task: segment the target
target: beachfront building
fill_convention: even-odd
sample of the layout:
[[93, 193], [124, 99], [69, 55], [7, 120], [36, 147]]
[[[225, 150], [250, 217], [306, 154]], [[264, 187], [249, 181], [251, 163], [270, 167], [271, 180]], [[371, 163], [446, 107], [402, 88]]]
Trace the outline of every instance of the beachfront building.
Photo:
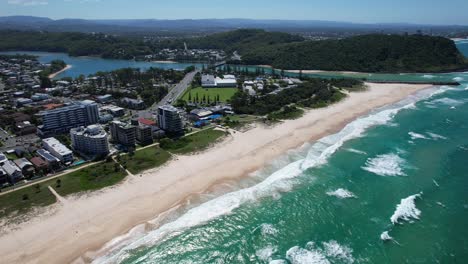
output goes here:
[[219, 77], [215, 77], [212, 75], [202, 75], [201, 81], [203, 89], [204, 88], [220, 88], [227, 87], [232, 88], [237, 87], [237, 80], [235, 76], [233, 75], [224, 75], [223, 78]]
[[107, 155], [109, 152], [109, 147], [107, 134], [101, 126], [97, 125], [91, 125], [87, 127], [83, 127], [75, 128], [70, 130], [70, 135], [72, 144], [72, 148], [76, 151], [86, 154], [97, 155]]
[[52, 137], [51, 138], [47, 138], [42, 140], [43, 146], [45, 150], [46, 150], [55, 157], [65, 164], [74, 162], [73, 161], [73, 152], [64, 145], [61, 143], [56, 139]]
[[137, 126], [136, 131], [136, 139], [139, 144], [143, 146], [152, 144], [153, 142], [153, 130], [151, 126], [141, 124]]
[[8, 180], [11, 183], [15, 183], [23, 179], [23, 175], [20, 168], [18, 168], [14, 162], [10, 160], [8, 160], [8, 161], [4, 163], [2, 167], [3, 171], [7, 174]]
[[160, 106], [158, 110], [158, 121], [160, 128], [164, 130], [166, 133], [174, 135], [180, 135], [184, 133], [183, 130], [183, 123], [177, 108], [171, 105], [163, 105], [165, 106]]
[[99, 119], [99, 113], [97, 104], [94, 101], [88, 100], [77, 103], [73, 103], [69, 105], [51, 110], [41, 112], [37, 115], [42, 118], [43, 124], [38, 127], [39, 136], [44, 137], [51, 136], [58, 134], [69, 133], [70, 129], [82, 126], [86, 126], [98, 123]]
[[25, 158], [20, 158], [22, 159], [18, 159], [14, 160], [14, 162], [21, 170], [22, 174], [26, 177], [32, 177], [34, 174], [35, 170], [33, 164]]
[[112, 141], [115, 143], [120, 144], [126, 147], [134, 147], [136, 143], [136, 127], [130, 124], [124, 123], [120, 121], [114, 121], [110, 123], [110, 130]]

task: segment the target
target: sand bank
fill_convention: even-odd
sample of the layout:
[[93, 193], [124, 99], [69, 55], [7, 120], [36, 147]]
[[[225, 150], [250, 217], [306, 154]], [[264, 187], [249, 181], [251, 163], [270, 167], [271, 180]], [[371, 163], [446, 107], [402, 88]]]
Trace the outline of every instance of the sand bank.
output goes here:
[[375, 108], [396, 102], [426, 87], [425, 85], [391, 84], [368, 84], [370, 88], [367, 92], [353, 93], [341, 102], [326, 108], [308, 111], [301, 118], [284, 122], [273, 127], [258, 126], [244, 133], [234, 133], [223, 142], [203, 153], [192, 156], [179, 156], [160, 169], [149, 170], [141, 175], [130, 176], [123, 184], [88, 196], [71, 198], [51, 209], [56, 211], [52, 214], [38, 216], [27, 223], [23, 223], [20, 229], [6, 234], [0, 237], [1, 263], [70, 263], [87, 252], [98, 250], [107, 242], [117, 236], [124, 234], [137, 225], [142, 224], [174, 206], [191, 194], [202, 192], [214, 184], [226, 180], [237, 179], [266, 165], [273, 159], [283, 154], [288, 150], [299, 147], [304, 143], [316, 140], [324, 136], [338, 131], [351, 121]]
[[66, 67], [59, 71], [51, 74], [47, 77], [50, 79], [53, 79], [54, 78], [61, 73], [66, 71], [72, 68], [72, 65], [68, 65], [67, 63]]

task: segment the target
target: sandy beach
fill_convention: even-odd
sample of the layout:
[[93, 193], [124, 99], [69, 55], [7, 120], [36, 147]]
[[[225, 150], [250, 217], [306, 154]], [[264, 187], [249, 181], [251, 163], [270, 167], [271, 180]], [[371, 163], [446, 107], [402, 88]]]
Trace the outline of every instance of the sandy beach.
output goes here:
[[105, 243], [120, 235], [124, 234], [137, 225], [145, 223], [178, 204], [191, 194], [203, 192], [217, 183], [240, 178], [266, 165], [273, 159], [283, 154], [288, 150], [296, 148], [307, 142], [316, 140], [324, 136], [338, 131], [351, 121], [375, 108], [396, 102], [428, 86], [426, 85], [402, 84], [369, 84], [369, 90], [365, 92], [353, 93], [341, 102], [326, 108], [307, 111], [304, 116], [296, 120], [290, 120], [271, 127], [259, 125], [244, 133], [233, 133], [222, 142], [205, 152], [192, 156], [180, 156], [175, 158], [164, 167], [147, 171], [140, 175], [129, 176], [125, 182], [117, 186], [82, 197], [67, 197], [58, 205], [50, 208], [54, 212], [38, 216], [23, 224], [20, 229], [5, 234], [0, 237], [0, 245], [1, 263], [70, 263], [79, 258], [81, 262], [88, 262], [92, 259], [85, 253], [99, 250]]
[[47, 77], [50, 79], [53, 79], [54, 78], [61, 73], [68, 70], [72, 68], [72, 65], [68, 65], [67, 63], [66, 67], [59, 71], [51, 74]]

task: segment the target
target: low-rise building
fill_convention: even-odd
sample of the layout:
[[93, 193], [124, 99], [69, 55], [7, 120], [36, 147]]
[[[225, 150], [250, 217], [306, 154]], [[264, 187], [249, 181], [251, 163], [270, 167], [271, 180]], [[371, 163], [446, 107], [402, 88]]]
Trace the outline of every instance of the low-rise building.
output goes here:
[[48, 172], [49, 166], [48, 168], [48, 164], [43, 158], [39, 157], [32, 157], [30, 161], [33, 165], [36, 171], [40, 171], [40, 172], [44, 173]]
[[219, 77], [215, 77], [212, 75], [202, 75], [201, 81], [203, 89], [204, 88], [215, 88], [229, 87], [234, 88], [232, 87], [237, 87], [237, 81], [235, 76], [233, 75], [224, 75], [223, 78]]
[[60, 142], [56, 139], [52, 137], [53, 138], [47, 138], [42, 141], [45, 150], [49, 151], [50, 153], [64, 163], [72, 163], [73, 161], [73, 152]]
[[101, 126], [97, 125], [93, 125], [86, 127], [82, 127], [71, 129], [70, 134], [73, 150], [86, 154], [97, 155], [107, 155], [109, 152], [109, 147], [107, 134]]
[[143, 100], [129, 98], [127, 97], [126, 97], [121, 100], [122, 105], [128, 108], [136, 110], [141, 110], [145, 108], [145, 105]]
[[34, 169], [34, 165], [29, 161], [25, 158], [20, 158], [22, 159], [18, 159], [14, 160], [14, 162], [21, 170], [22, 174], [26, 177], [31, 177], [33, 176], [35, 171]]
[[2, 168], [6, 173], [8, 176], [8, 181], [11, 183], [15, 183], [23, 179], [23, 175], [20, 168], [18, 168], [14, 162], [10, 160], [6, 161], [2, 167]]
[[47, 164], [48, 169], [50, 169], [54, 170], [59, 168], [60, 166], [60, 161], [57, 157], [53, 156], [50, 152], [44, 149], [39, 149], [37, 152], [37, 153]]
[[28, 121], [24, 121], [22, 122], [16, 123], [15, 128], [14, 126], [15, 134], [19, 136], [20, 136], [32, 134], [36, 133], [37, 129], [36, 126], [35, 126]]

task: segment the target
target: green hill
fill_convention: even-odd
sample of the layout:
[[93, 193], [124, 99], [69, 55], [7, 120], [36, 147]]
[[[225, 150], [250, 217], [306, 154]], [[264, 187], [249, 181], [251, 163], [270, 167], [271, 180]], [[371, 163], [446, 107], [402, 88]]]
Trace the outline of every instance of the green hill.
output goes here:
[[468, 68], [466, 60], [456, 47], [453, 41], [440, 37], [413, 35], [406, 36], [373, 34], [360, 36], [339, 40], [314, 41], [277, 45], [269, 47], [259, 47], [242, 54], [243, 63], [252, 65], [267, 64], [279, 69], [301, 69], [339, 71], [380, 72], [434, 72], [447, 71]]

